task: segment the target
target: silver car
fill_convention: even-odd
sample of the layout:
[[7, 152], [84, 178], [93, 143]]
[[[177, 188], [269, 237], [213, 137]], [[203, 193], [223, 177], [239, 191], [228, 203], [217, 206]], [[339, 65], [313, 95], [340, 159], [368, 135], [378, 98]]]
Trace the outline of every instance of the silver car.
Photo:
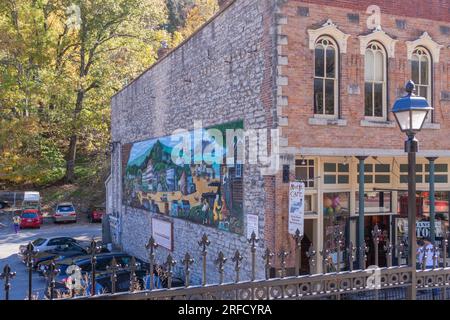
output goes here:
[[56, 206], [54, 217], [54, 221], [55, 223], [60, 222], [77, 222], [77, 215], [76, 210], [73, 204], [71, 203], [61, 203]]

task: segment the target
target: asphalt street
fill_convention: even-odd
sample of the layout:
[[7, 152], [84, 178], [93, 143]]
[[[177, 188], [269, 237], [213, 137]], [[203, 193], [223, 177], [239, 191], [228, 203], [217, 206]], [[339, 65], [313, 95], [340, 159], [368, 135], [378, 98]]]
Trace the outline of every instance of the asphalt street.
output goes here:
[[[27, 298], [28, 292], [28, 273], [26, 267], [17, 256], [20, 245], [25, 245], [31, 241], [39, 237], [46, 237], [65, 236], [72, 237], [81, 241], [90, 241], [94, 236], [97, 240], [101, 238], [101, 224], [91, 224], [86, 221], [81, 221], [76, 224], [62, 224], [54, 225], [51, 221], [45, 222], [41, 229], [20, 230], [18, 234], [15, 234], [9, 217], [0, 213], [0, 221], [5, 227], [0, 226], [0, 272], [3, 272], [4, 266], [8, 264], [16, 274], [15, 278], [11, 280], [10, 300], [23, 300]], [[44, 297], [43, 293], [45, 284], [45, 280], [36, 273], [33, 273], [33, 294], [38, 296], [40, 300]], [[4, 282], [0, 280], [0, 300], [5, 299]]]

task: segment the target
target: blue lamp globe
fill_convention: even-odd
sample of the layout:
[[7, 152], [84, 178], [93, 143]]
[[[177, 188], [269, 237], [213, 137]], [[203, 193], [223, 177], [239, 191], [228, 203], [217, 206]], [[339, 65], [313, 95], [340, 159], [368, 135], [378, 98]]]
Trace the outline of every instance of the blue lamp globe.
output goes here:
[[421, 130], [429, 112], [434, 110], [429, 104], [425, 98], [417, 96], [413, 93], [415, 90], [415, 86], [414, 82], [410, 80], [406, 85], [406, 89], [407, 95], [397, 100], [393, 108], [392, 112], [393, 112], [401, 130], [409, 135], [413, 135], [417, 133]]

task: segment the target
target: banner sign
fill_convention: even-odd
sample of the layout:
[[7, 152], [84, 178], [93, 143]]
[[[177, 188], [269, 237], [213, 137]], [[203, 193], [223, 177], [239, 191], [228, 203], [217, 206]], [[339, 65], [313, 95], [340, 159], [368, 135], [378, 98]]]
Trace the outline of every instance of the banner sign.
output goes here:
[[300, 182], [291, 182], [289, 189], [289, 233], [293, 235], [299, 230], [302, 236], [304, 234], [304, 211], [305, 191], [305, 187], [304, 183]]
[[154, 218], [152, 218], [152, 235], [156, 243], [160, 246], [169, 250], [169, 251], [173, 251], [173, 223]]

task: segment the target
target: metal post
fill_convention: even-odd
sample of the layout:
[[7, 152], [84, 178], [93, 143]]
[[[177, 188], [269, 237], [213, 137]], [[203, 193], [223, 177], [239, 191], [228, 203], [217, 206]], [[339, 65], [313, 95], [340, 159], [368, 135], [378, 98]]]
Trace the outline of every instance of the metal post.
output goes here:
[[408, 154], [408, 221], [409, 245], [408, 264], [411, 270], [411, 285], [408, 292], [410, 300], [416, 300], [417, 291], [416, 286], [416, 249], [417, 245], [416, 240], [416, 169], [416, 154], [418, 151], [418, 141], [411, 133], [405, 145], [405, 149]]
[[166, 261], [167, 269], [167, 273], [168, 289], [171, 289], [172, 287], [173, 268], [177, 263], [177, 261], [169, 254]]
[[158, 245], [153, 237], [154, 236], [150, 237], [148, 244], [147, 243], [146, 247], [149, 251], [149, 259], [150, 263], [149, 268], [150, 290], [153, 290], [154, 288], [154, 276], [155, 256], [155, 251], [158, 246]]
[[224, 280], [224, 266], [227, 260], [227, 258], [225, 258], [224, 254], [221, 250], [218, 255], [218, 257], [216, 261], [215, 262], [217, 266], [218, 264], [219, 278], [219, 283], [220, 285], [223, 284]]
[[128, 267], [130, 271], [130, 292], [134, 292], [138, 289], [136, 288], [139, 283], [138, 284], [136, 273], [137, 264], [136, 259], [133, 255], [130, 262], [130, 266], [128, 266]]
[[240, 273], [241, 263], [243, 259], [242, 255], [240, 253], [238, 249], [235, 253], [234, 258], [233, 256], [232, 260], [235, 264], [235, 268], [236, 276], [235, 282], [238, 283], [240, 282]]
[[183, 261], [182, 262], [184, 266], [185, 270], [185, 286], [187, 289], [190, 285], [190, 267], [194, 262], [194, 258], [193, 260], [188, 252], [187, 252]]
[[252, 232], [251, 239], [250, 237], [249, 242], [251, 245], [251, 259], [252, 266], [251, 281], [255, 281], [256, 277], [256, 244], [259, 240], [257, 237], [255, 232]]
[[96, 256], [101, 250], [101, 249], [97, 244], [97, 242], [93, 238], [88, 249], [88, 254], [90, 254], [91, 266], [92, 270], [91, 271], [91, 296], [95, 296], [96, 292], [95, 293], [96, 279]]
[[379, 267], [379, 245], [380, 237], [382, 233], [381, 229], [380, 231], [378, 225], [375, 225], [373, 230], [372, 232], [372, 236], [374, 245], [375, 263], [376, 266]]
[[280, 278], [284, 278], [286, 275], [286, 258], [290, 254], [283, 249], [282, 249], [278, 256], [279, 256], [280, 260], [281, 270]]
[[428, 157], [427, 159], [429, 162], [429, 197], [430, 219], [430, 236], [432, 244], [435, 245], [436, 241], [436, 235], [435, 218], [436, 214], [435, 209], [435, 161], [439, 158], [435, 157]]
[[299, 277], [298, 276], [300, 275], [301, 265], [301, 243], [303, 239], [303, 235], [301, 235], [301, 233], [299, 229], [298, 228], [294, 236], [293, 237], [295, 241], [295, 276]]
[[12, 271], [9, 265], [6, 265], [4, 268], [2, 273], [0, 273], [0, 278], [1, 280], [5, 280], [4, 288], [5, 292], [5, 300], [9, 300], [10, 283], [10, 279], [14, 278], [16, 276], [16, 272], [12, 272]]
[[443, 261], [443, 268], [447, 268], [447, 264], [448, 248], [448, 232], [445, 232], [445, 237], [443, 241], [443, 255], [442, 253]]
[[202, 286], [206, 286], [207, 280], [207, 248], [210, 244], [210, 240], [209, 242], [208, 237], [205, 233], [202, 238], [198, 243], [202, 248]]
[[359, 160], [359, 207], [358, 230], [358, 242], [357, 246], [359, 249], [359, 269], [365, 269], [365, 263], [364, 261], [365, 253], [363, 250], [363, 245], [365, 241], [364, 227], [365, 223], [365, 205], [364, 201], [365, 197], [365, 160], [368, 158], [365, 156], [360, 156], [356, 158]]
[[28, 269], [28, 300], [32, 300], [32, 282], [33, 262], [33, 258], [35, 257], [36, 253], [33, 246], [31, 242], [27, 245], [24, 255], [25, 253], [25, 259], [26, 265]]
[[315, 263], [316, 263], [315, 259], [316, 255], [316, 251], [314, 249], [314, 245], [311, 243], [310, 247], [307, 253], [307, 256], [309, 260], [310, 274], [311, 275], [315, 274], [314, 273]]
[[114, 256], [111, 262], [111, 264], [107, 269], [111, 271], [111, 293], [114, 294], [116, 293], [117, 273], [117, 272], [120, 266], [117, 262]]
[[355, 253], [356, 249], [351, 241], [348, 250], [347, 248], [348, 252], [349, 270], [352, 272], [354, 269]]
[[50, 295], [50, 300], [53, 300], [54, 298], [55, 284], [55, 278], [58, 273], [59, 275], [60, 270], [58, 269], [57, 268], [55, 263], [54, 260], [53, 260], [49, 266], [45, 274], [47, 278], [47, 281], [49, 281], [49, 286], [50, 290], [49, 297]]
[[385, 246], [384, 245], [385, 254], [386, 252], [387, 267], [390, 268], [393, 266], [393, 246], [389, 240], [388, 240]]

